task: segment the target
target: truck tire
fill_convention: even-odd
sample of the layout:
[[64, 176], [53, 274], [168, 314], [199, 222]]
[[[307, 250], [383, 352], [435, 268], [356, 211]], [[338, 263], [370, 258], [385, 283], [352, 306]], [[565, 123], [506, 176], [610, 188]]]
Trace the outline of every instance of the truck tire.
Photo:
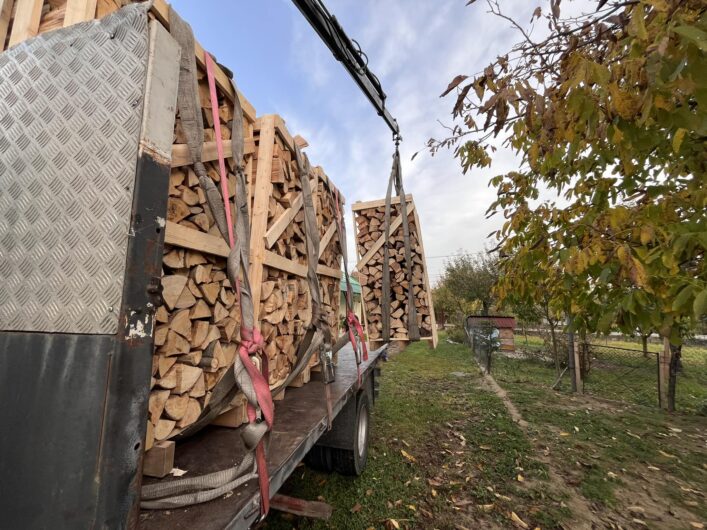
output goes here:
[[364, 392], [357, 401], [356, 418], [353, 440], [353, 448], [349, 449], [331, 448], [331, 458], [334, 470], [340, 474], [350, 476], [358, 476], [362, 474], [365, 469], [367, 461], [369, 440], [370, 412], [369, 400]]
[[334, 469], [332, 459], [331, 449], [332, 448], [320, 445], [314, 445], [307, 454], [304, 459], [304, 463], [310, 468], [316, 471], [327, 473], [331, 473]]

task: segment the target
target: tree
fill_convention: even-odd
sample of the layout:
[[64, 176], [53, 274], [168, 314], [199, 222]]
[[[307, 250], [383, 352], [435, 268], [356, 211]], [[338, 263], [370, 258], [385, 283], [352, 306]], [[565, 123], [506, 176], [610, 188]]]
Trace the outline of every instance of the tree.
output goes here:
[[487, 253], [472, 254], [466, 253], [454, 257], [445, 264], [443, 282], [445, 286], [459, 298], [468, 302], [478, 301], [481, 305], [481, 313], [486, 316], [497, 299], [493, 289], [498, 279], [498, 257]]
[[441, 316], [447, 317], [458, 326], [462, 323], [464, 318], [475, 310], [474, 302], [470, 302], [457, 295], [443, 282], [436, 287], [432, 291], [434, 309], [436, 313], [438, 322], [441, 322]]
[[[519, 291], [537, 299], [541, 293], [533, 284], [538, 277], [553, 276], [557, 282], [549, 304], [568, 308], [574, 329], [608, 332], [613, 324], [626, 332], [653, 327], [678, 347], [684, 335], [707, 311], [707, 274], [704, 257], [707, 241], [707, 24], [705, 0], [664, 0], [598, 1], [595, 13], [562, 17], [559, 0], [550, 0], [547, 14], [538, 6], [530, 22], [547, 21], [546, 35], [534, 40], [526, 26], [504, 14], [496, 0], [487, 0], [489, 11], [518, 29], [521, 41], [475, 76], [456, 76], [442, 96], [456, 90], [453, 116], [458, 120], [448, 138], [429, 141], [431, 150], [453, 146], [464, 171], [491, 165], [496, 141], [518, 153], [519, 169], [492, 178], [497, 194], [488, 215], [502, 214], [506, 222], [495, 234], [502, 257], [497, 292], [501, 299]], [[558, 200], [538, 201], [542, 189], [557, 192]], [[679, 346], [672, 357], [679, 357]]]

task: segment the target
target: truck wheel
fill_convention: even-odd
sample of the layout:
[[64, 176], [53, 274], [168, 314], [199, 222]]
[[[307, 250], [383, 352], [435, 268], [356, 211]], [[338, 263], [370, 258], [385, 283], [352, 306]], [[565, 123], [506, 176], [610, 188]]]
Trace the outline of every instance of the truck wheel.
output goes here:
[[369, 401], [365, 394], [359, 397], [357, 405], [356, 421], [353, 439], [353, 449], [347, 449], [331, 448], [331, 457], [334, 470], [342, 475], [355, 476], [361, 475], [366, 467], [369, 441], [369, 434], [370, 416]]
[[333, 470], [333, 466], [331, 448], [329, 447], [318, 445], [314, 445], [307, 454], [304, 459], [304, 463], [310, 468], [314, 470], [327, 473], [331, 473]]

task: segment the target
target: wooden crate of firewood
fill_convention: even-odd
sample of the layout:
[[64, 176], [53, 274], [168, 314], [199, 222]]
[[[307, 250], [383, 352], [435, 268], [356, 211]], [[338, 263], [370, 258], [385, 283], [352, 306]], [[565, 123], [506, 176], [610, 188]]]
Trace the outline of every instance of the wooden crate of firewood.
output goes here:
[[[227, 246], [213, 220], [190, 166], [173, 167], [168, 213], [162, 285], [165, 304], [158, 311], [160, 325], [156, 333], [155, 370], [150, 410], [155, 440], [169, 439], [196, 420], [209, 399], [211, 390], [233, 363], [239, 338], [240, 314], [234, 291], [225, 274]], [[256, 320], [260, 326], [269, 363], [269, 384], [274, 388], [283, 383], [294, 365], [296, 349], [312, 319], [311, 297], [306, 279], [307, 262], [301, 178], [295, 160], [294, 141], [280, 117], [271, 115], [259, 118], [247, 126], [252, 149], [246, 151], [246, 164], [251, 206], [250, 276]], [[331, 198], [334, 187], [320, 168], [314, 168], [310, 178], [321, 241], [318, 275], [322, 284], [323, 310], [334, 326], [339, 300], [338, 296], [331, 296], [329, 284], [340, 279], [341, 252], [331, 213], [335, 207]], [[236, 426], [245, 420], [240, 394], [233, 402], [234, 410], [225, 412], [216, 424]], [[229, 118], [229, 101], [224, 99], [220, 114], [225, 123]], [[208, 162], [207, 169], [214, 179], [218, 179], [215, 162]], [[292, 385], [300, 385], [309, 379], [308, 369]], [[179, 122], [177, 118], [175, 138], [179, 142]], [[231, 196], [235, 188], [228, 174]], [[182, 151], [179, 143], [173, 150]]]
[[[214, 221], [195, 173], [178, 112], [175, 118], [161, 285], [163, 299], [155, 314], [153, 365], [145, 450], [156, 449], [146, 462], [158, 461], [160, 470], [169, 466], [170, 440], [196, 421], [209, 401], [214, 387], [233, 364], [240, 338], [240, 311], [234, 288], [226, 276], [226, 259], [229, 249]], [[306, 148], [306, 140], [291, 136], [279, 115], [256, 118], [256, 111], [242, 94], [238, 94], [243, 111], [245, 166], [250, 199], [251, 242], [249, 271], [255, 307], [255, 319], [265, 339], [265, 349], [269, 362], [271, 388], [280, 385], [291, 372], [297, 347], [312, 317], [311, 297], [306, 279], [307, 264], [301, 179], [294, 156], [295, 145]], [[0, 0], [0, 51], [44, 32], [108, 15], [131, 0]], [[323, 310], [332, 332], [336, 336], [342, 254], [334, 219], [334, 194], [340, 198], [339, 210], [343, 210], [343, 199], [321, 168], [313, 166], [310, 179], [321, 242], [317, 271], [321, 286]], [[209, 175], [220, 189], [216, 131], [205, 67], [205, 51], [195, 42], [198, 90], [204, 125], [202, 159]], [[235, 94], [225, 71], [216, 64], [214, 69], [218, 104], [218, 120], [226, 158], [227, 186], [234, 218], [235, 162], [231, 157], [231, 122]], [[238, 394], [214, 423], [234, 427], [246, 421], [244, 397]], [[155, 0], [149, 14], [169, 29], [169, 5], [163, 0]], [[314, 355], [310, 365], [290, 386], [300, 386], [309, 380], [309, 372], [318, 359]]]
[[[402, 221], [399, 197], [393, 197], [391, 202], [389, 253], [391, 297], [390, 318], [390, 341], [408, 341], [408, 290], [412, 288], [416, 303], [417, 321], [422, 339], [430, 341], [434, 348], [437, 344], [438, 338], [418, 214], [411, 195], [406, 195], [413, 265], [411, 286], [407, 279]], [[385, 199], [366, 202], [357, 202], [353, 205], [355, 238], [358, 261], [356, 267], [359, 273], [363, 299], [366, 335], [374, 348], [383, 342], [382, 331], [383, 327], [381, 302], [383, 274]]]

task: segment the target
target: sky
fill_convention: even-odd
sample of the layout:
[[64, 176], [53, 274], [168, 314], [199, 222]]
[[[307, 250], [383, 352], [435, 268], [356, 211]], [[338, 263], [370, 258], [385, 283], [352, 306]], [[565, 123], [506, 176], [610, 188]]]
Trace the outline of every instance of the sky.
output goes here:
[[[324, 0], [328, 8], [351, 38], [358, 41], [369, 59], [369, 68], [378, 76], [388, 97], [386, 105], [399, 123], [403, 139], [401, 150], [405, 191], [412, 194], [419, 214], [431, 284], [438, 280], [448, 257], [463, 251], [477, 252], [494, 245], [486, 236], [501, 222], [495, 217], [487, 221], [485, 213], [496, 194], [487, 184], [492, 176], [515, 168], [514, 155], [503, 150], [494, 157], [493, 167], [464, 174], [451, 151], [439, 151], [433, 158], [424, 147], [429, 137], [443, 138], [455, 97], [438, 97], [457, 74], [475, 74], [519, 40], [510, 24], [487, 13], [484, 1], [467, 7], [466, 0]], [[346, 198], [349, 206], [357, 201], [384, 198], [391, 167], [394, 146], [390, 130], [290, 0], [172, 0], [174, 6], [191, 25], [202, 46], [233, 71], [238, 87], [254, 106], [258, 115], [277, 113], [283, 117], [291, 134], [303, 136], [310, 144], [306, 151], [313, 165], [321, 165]], [[528, 21], [539, 2], [503, 0], [502, 9], [522, 21]], [[355, 264], [350, 208], [346, 218], [349, 246], [348, 263]], [[412, 161], [413, 153], [423, 151]]]

